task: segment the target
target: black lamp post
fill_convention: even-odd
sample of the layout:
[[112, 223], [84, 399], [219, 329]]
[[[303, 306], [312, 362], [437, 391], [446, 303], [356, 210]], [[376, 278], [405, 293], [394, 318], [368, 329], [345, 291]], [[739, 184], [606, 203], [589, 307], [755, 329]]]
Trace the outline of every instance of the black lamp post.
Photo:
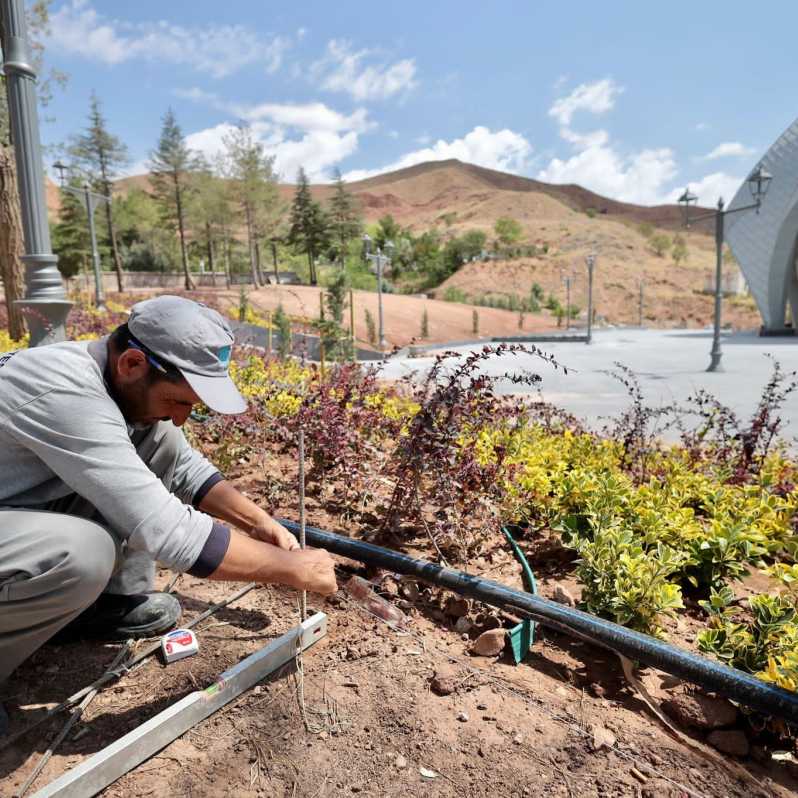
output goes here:
[[724, 224], [726, 216], [740, 212], [754, 209], [758, 213], [773, 176], [760, 164], [748, 177], [747, 181], [754, 203], [726, 211], [723, 199], [719, 198], [716, 210], [691, 219], [690, 215], [691, 207], [697, 205], [698, 197], [686, 189], [678, 201], [682, 207], [685, 226], [689, 227], [691, 223], [714, 217], [715, 221], [716, 260], [715, 282], [714, 326], [710, 365], [707, 369], [708, 372], [719, 371], [722, 353], [720, 343], [722, 288], [722, 254], [724, 239]]
[[9, 121], [15, 153], [25, 251], [22, 260], [26, 268], [26, 298], [17, 301], [28, 322], [31, 347], [65, 340], [65, 322], [72, 304], [67, 298], [62, 277], [57, 268], [57, 258], [52, 252], [44, 186], [44, 176], [39, 132], [36, 90], [36, 76], [28, 38], [24, 0], [0, 0], [0, 29], [3, 35], [2, 48]]

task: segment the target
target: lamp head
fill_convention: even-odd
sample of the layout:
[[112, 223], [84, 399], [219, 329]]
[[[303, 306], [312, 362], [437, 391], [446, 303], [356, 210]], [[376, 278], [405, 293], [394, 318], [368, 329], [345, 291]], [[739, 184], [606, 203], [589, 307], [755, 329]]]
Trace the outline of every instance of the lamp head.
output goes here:
[[678, 202], [682, 207], [683, 217], [685, 225], [689, 226], [690, 205], [696, 205], [698, 201], [698, 197], [690, 191], [688, 186], [680, 197], [679, 196]]
[[747, 180], [750, 192], [754, 200], [758, 205], [763, 200], [769, 188], [770, 183], [772, 179], [772, 176], [760, 163], [749, 176]]
[[60, 184], [63, 186], [64, 182], [64, 174], [68, 167], [59, 160], [53, 163], [53, 167], [58, 171]]

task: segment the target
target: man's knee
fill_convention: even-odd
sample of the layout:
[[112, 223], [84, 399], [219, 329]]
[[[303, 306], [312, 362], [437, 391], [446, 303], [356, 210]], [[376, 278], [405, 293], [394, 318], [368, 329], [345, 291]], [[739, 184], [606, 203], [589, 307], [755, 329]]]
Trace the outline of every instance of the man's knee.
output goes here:
[[118, 549], [113, 537], [106, 529], [92, 522], [83, 522], [84, 526], [78, 535], [68, 532], [60, 536], [56, 544], [61, 557], [56, 567], [64, 589], [79, 603], [89, 604], [99, 595], [108, 583], [114, 571], [118, 558]]

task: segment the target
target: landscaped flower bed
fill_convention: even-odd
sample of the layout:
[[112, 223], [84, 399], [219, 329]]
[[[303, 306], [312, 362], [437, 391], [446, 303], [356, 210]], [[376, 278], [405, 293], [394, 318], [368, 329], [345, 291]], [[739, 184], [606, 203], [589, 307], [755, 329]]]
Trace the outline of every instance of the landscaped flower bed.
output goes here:
[[[795, 525], [798, 500], [795, 463], [777, 441], [779, 408], [795, 383], [777, 367], [750, 422], [742, 423], [710, 396], [698, 393], [684, 408], [646, 409], [633, 375], [620, 368], [618, 375], [630, 391], [630, 409], [601, 433], [585, 430], [578, 421], [543, 404], [496, 395], [494, 378], [484, 376], [481, 366], [498, 356], [509, 363], [521, 347], [503, 346], [462, 359], [441, 355], [423, 381], [382, 384], [373, 371], [348, 363], [321, 370], [291, 359], [265, 358], [257, 349], [239, 348], [230, 372], [251, 405], [247, 413], [237, 417], [214, 416], [188, 426], [187, 433], [234, 479], [252, 471], [253, 464], [292, 461], [299, 427], [305, 431], [309, 490], [323, 497], [327, 514], [350, 522], [355, 532], [397, 546], [413, 544], [463, 566], [502, 546], [501, 524], [518, 524], [522, 546], [532, 548], [540, 535], [556, 533], [575, 558], [568, 567], [581, 582], [583, 608], [641, 631], [663, 636], [665, 619], [690, 612], [704, 624], [697, 646], [727, 662], [794, 691], [798, 685], [798, 604]], [[125, 319], [123, 306], [115, 306], [106, 314], [85, 307], [72, 314], [69, 333], [77, 339], [102, 335]], [[734, 584], [758, 568], [771, 575], [773, 590], [737, 603]], [[682, 441], [676, 445], [659, 444], [654, 423], [680, 425]], [[269, 490], [293, 491], [293, 482], [272, 474], [273, 488], [261, 487], [261, 499], [269, 503]], [[0, 330], [0, 352], [16, 347]], [[535, 376], [511, 374], [517, 382], [535, 382]]]

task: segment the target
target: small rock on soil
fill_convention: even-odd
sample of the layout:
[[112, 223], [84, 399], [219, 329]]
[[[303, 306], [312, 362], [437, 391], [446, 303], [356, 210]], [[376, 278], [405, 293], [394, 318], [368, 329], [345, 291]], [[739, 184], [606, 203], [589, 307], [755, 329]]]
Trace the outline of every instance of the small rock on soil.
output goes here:
[[443, 696], [449, 695], [455, 692], [457, 688], [457, 673], [453, 668], [446, 666], [436, 670], [430, 685], [432, 691], [438, 695]]
[[471, 648], [471, 653], [480, 656], [495, 656], [501, 653], [504, 647], [506, 634], [503, 628], [492, 629], [482, 633], [474, 642]]
[[572, 594], [560, 585], [557, 585], [554, 590], [552, 598], [556, 602], [571, 607], [575, 606], [576, 602]]
[[736, 721], [738, 710], [724, 698], [706, 696], [700, 693], [676, 695], [664, 701], [662, 705], [665, 712], [683, 725], [704, 730], [713, 730], [732, 725]]

